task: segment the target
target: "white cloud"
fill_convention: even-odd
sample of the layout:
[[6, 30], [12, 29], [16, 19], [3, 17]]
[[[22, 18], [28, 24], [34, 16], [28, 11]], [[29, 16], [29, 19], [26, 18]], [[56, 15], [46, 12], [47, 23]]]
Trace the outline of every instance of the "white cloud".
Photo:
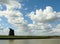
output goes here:
[[[42, 10], [43, 9], [36, 10], [36, 12], [31, 12], [29, 15], [29, 16], [31, 19], [32, 20], [35, 22], [47, 22], [56, 21], [57, 20], [58, 12], [54, 11], [53, 12], [53, 8], [49, 6], [47, 6], [46, 9]], [[60, 16], [60, 13], [59, 14]]]
[[8, 35], [9, 34], [9, 30], [7, 29], [2, 29], [4, 30], [0, 30], [0, 35]]
[[22, 5], [21, 6], [21, 2], [20, 4], [18, 0], [0, 0], [0, 1], [2, 4], [6, 4], [7, 8], [7, 10], [13, 10], [17, 8], [19, 8], [20, 9]]
[[19, 1], [17, 0], [0, 0], [0, 3], [4, 3], [7, 4], [11, 1]]
[[60, 34], [60, 24], [58, 24], [57, 23], [56, 28], [53, 29], [53, 32], [59, 32]]
[[[52, 28], [51, 24], [45, 24], [48, 22], [55, 22], [56, 21], [57, 23], [57, 20], [60, 20], [60, 12], [53, 11], [53, 8], [49, 6], [47, 6], [46, 9], [42, 10], [43, 9], [36, 10], [36, 12], [32, 11], [34, 12], [32, 12], [28, 15], [29, 17], [33, 22], [33, 24], [30, 24], [28, 25], [31, 30], [32, 33], [33, 31], [33, 36], [35, 34], [36, 35], [58, 35], [58, 33], [60, 33], [59, 29], [60, 29], [60, 28], [57, 28], [58, 27], [60, 27], [60, 26], [56, 26], [56, 28], [53, 28]], [[42, 24], [41, 25], [41, 23], [42, 23]], [[40, 34], [40, 33], [41, 33], [42, 34]]]
[[[6, 4], [5, 4], [7, 8], [8, 9], [4, 11], [0, 11], [0, 15], [1, 14], [0, 16], [4, 16], [7, 18], [9, 23], [14, 24], [24, 24], [25, 21], [24, 20], [22, 13], [19, 11], [13, 9], [20, 8], [21, 8], [21, 5], [18, 1], [10, 0], [9, 1], [7, 0], [3, 1], [0, 2], [4, 2], [7, 1]], [[8, 5], [7, 3], [8, 1]], [[18, 21], [19, 21], [19, 22], [18, 23]]]
[[20, 9], [21, 8], [21, 4], [19, 2], [15, 1], [10, 1], [10, 3], [5, 6], [7, 6], [7, 10], [13, 10], [17, 8]]
[[[18, 11], [13, 11], [15, 12], [11, 11], [8, 11], [7, 15], [6, 13], [5, 16], [8, 20], [8, 22], [19, 28], [20, 30], [21, 31], [25, 29], [27, 24], [26, 20], [24, 20], [23, 15], [22, 13]], [[13, 12], [13, 13], [12, 14], [12, 12]]]
[[51, 35], [60, 35], [60, 24], [57, 24], [56, 27], [51, 29], [53, 31], [50, 31]]
[[0, 3], [8, 3], [8, 0], [0, 0]]
[[4, 26], [0, 24], [0, 35], [8, 35], [9, 33], [9, 29], [8, 28], [4, 28]]
[[48, 34], [51, 30], [52, 32], [51, 28], [52, 28], [50, 24], [38, 23], [34, 24], [30, 24], [28, 25], [30, 34], [33, 35], [39, 35]]
[[[17, 0], [17, 3], [15, 0], [11, 0], [7, 1], [9, 0], [2, 1], [4, 0], [0, 0], [0, 2], [6, 3], [5, 4], [7, 8], [5, 11], [0, 11], [0, 16], [5, 16], [8, 20], [8, 22], [12, 24], [18, 28], [18, 30], [15, 30], [15, 35], [53, 35], [51, 33], [55, 34], [58, 32], [60, 32], [60, 31], [58, 31], [60, 28], [58, 29], [57, 27], [60, 27], [60, 26], [58, 26], [54, 29], [52, 28], [51, 24], [44, 23], [46, 22], [49, 21], [47, 22], [54, 21], [60, 18], [59, 15], [60, 17], [60, 12], [57, 12], [53, 11], [53, 8], [49, 6], [45, 7], [47, 8], [43, 10], [41, 9], [35, 11], [37, 12], [34, 12], [34, 11], [29, 14], [30, 19], [34, 22], [30, 24], [27, 24], [27, 22], [24, 18], [22, 13], [19, 11], [14, 9], [17, 9], [15, 8], [21, 9], [22, 5], [21, 7], [21, 2], [20, 4]], [[0, 30], [0, 36], [2, 34], [3, 36], [2, 31], [3, 33], [4, 31], [5, 35], [9, 35], [7, 34], [9, 31], [9, 29], [5, 29], [7, 30]], [[1, 29], [1, 28], [0, 27], [0, 29]], [[55, 33], [55, 32], [56, 32], [56, 33]]]
[[[0, 16], [5, 16], [8, 20], [8, 22], [12, 24], [18, 28], [20, 32], [19, 35], [24, 29], [25, 31], [27, 27], [27, 23], [23, 16], [23, 14], [19, 11], [14, 9], [16, 9], [16, 8], [20, 9], [21, 7], [21, 3], [17, 2], [19, 1], [12, 0], [8, 0], [10, 1], [7, 0], [3, 1], [0, 2], [5, 3], [7, 10], [4, 11], [0, 11]], [[6, 2], [5, 1], [8, 1]], [[8, 2], [8, 5], [7, 3]]]

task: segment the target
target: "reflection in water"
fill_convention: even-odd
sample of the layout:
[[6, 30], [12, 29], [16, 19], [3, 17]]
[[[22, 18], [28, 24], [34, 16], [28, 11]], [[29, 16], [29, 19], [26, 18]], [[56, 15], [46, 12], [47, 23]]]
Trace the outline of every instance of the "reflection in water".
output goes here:
[[14, 44], [14, 40], [9, 40], [9, 44]]
[[19, 40], [0, 40], [0, 44], [60, 44], [60, 40], [58, 39], [23, 39]]
[[29, 44], [29, 40], [9, 40], [9, 44]]

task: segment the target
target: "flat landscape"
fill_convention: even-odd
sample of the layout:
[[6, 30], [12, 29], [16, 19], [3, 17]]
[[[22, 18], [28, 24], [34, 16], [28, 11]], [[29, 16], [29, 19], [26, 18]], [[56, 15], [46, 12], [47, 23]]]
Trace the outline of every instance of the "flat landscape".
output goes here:
[[60, 36], [0, 36], [0, 39], [60, 39]]

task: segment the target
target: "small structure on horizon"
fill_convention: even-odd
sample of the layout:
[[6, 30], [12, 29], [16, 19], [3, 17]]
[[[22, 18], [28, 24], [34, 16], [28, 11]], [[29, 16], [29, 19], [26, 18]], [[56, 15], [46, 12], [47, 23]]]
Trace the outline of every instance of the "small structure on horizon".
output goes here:
[[9, 36], [14, 36], [14, 30], [12, 28], [8, 28], [10, 29], [9, 34]]

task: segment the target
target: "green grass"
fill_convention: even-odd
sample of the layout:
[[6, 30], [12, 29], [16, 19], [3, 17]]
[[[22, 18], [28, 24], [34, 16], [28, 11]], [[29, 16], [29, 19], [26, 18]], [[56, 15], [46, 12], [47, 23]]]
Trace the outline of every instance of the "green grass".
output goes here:
[[55, 38], [60, 38], [60, 36], [0, 36], [0, 38], [4, 38], [8, 39], [6, 38], [18, 39], [37, 39], [35, 38], [40, 39], [44, 39]]

